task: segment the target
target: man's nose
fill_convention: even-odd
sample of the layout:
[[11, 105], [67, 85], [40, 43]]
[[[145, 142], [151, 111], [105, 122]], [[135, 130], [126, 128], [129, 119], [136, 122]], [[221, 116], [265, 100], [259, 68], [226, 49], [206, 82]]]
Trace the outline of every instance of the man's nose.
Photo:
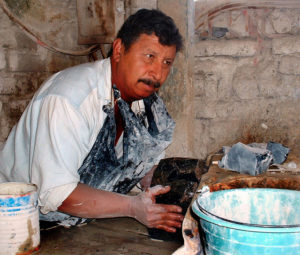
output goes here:
[[162, 77], [163, 73], [163, 70], [162, 63], [161, 63], [158, 61], [157, 61], [153, 63], [152, 62], [150, 75], [154, 78], [153, 79], [156, 81], [160, 81]]

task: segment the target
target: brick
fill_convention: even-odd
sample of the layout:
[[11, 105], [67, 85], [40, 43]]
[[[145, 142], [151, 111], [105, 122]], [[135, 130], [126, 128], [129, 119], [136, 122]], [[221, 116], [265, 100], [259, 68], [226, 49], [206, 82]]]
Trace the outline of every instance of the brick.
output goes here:
[[280, 97], [283, 95], [280, 87], [280, 76], [277, 71], [277, 61], [271, 58], [268, 60], [264, 61], [264, 63], [259, 64], [258, 69], [260, 71], [256, 72], [256, 73], [260, 95], [260, 96], [267, 97]]
[[16, 31], [15, 36], [17, 43], [17, 49], [27, 49], [35, 51], [37, 50], [37, 43], [27, 36], [24, 31], [18, 30], [20, 31]]
[[258, 84], [257, 79], [255, 73], [255, 69], [250, 67], [243, 67], [237, 69], [235, 75], [234, 73], [233, 82], [233, 90], [236, 96], [240, 99], [251, 99], [255, 98], [259, 95]]
[[[12, 128], [18, 121], [29, 102], [31, 100], [28, 99], [24, 100], [9, 100], [11, 101], [4, 103], [3, 101], [2, 105], [2, 109], [0, 112], [0, 142], [1, 142], [5, 141], [8, 135]], [[7, 100], [8, 99], [4, 100], [7, 101]]]
[[2, 48], [11, 49], [16, 48], [17, 46], [17, 41], [15, 35], [15, 30], [19, 28], [9, 27], [11, 28], [2, 28], [2, 25], [0, 31], [0, 36], [1, 40], [0, 41], [0, 45]]
[[230, 145], [240, 131], [239, 132], [242, 120], [238, 119], [229, 119], [225, 121], [217, 119], [215, 119], [211, 121], [210, 130], [210, 141], [216, 141], [213, 143], [208, 144], [208, 150], [211, 151], [216, 151], [226, 145]]
[[10, 77], [6, 77], [0, 76], [0, 94], [5, 95], [11, 95], [15, 93], [16, 93], [16, 88], [15, 83], [16, 85], [16, 80], [14, 78]]
[[284, 73], [282, 74], [300, 75], [300, 57], [290, 56], [283, 56], [281, 59], [279, 67], [279, 72]]
[[270, 16], [270, 21], [276, 33], [282, 34], [283, 33], [287, 33], [291, 32], [292, 28], [293, 18], [293, 16], [290, 16], [289, 10], [275, 9]]
[[12, 71], [16, 72], [37, 72], [46, 71], [45, 64], [45, 62], [46, 61], [42, 60], [40, 56], [31, 52], [21, 52], [14, 50], [10, 50], [8, 54], [9, 69]]
[[220, 13], [219, 15], [214, 18], [211, 22], [211, 26], [214, 27], [228, 27], [230, 17], [230, 13]]
[[201, 72], [196, 75], [194, 75], [194, 96], [197, 97], [204, 97], [205, 95], [205, 73]]
[[0, 48], [0, 70], [2, 70], [6, 68], [6, 63], [5, 54], [4, 50]]
[[2, 110], [5, 114], [7, 117], [8, 115], [11, 120], [12, 121], [7, 121], [11, 126], [15, 124], [19, 119], [27, 106], [30, 100], [31, 99], [14, 99], [8, 98], [9, 102], [2, 102]]
[[218, 81], [219, 79], [217, 75], [210, 73], [206, 73], [202, 71], [197, 75], [195, 75], [195, 95], [196, 97], [203, 96], [211, 98], [217, 97], [218, 93]]
[[256, 52], [257, 43], [256, 41], [248, 40], [209, 40], [205, 41], [200, 41], [195, 44], [195, 56], [222, 56], [241, 57], [245, 57], [254, 56]]
[[1, 28], [4, 29], [11, 28], [12, 24], [13, 26], [14, 24], [3, 10], [4, 9], [0, 8], [0, 20]]
[[199, 85], [195, 83], [196, 93], [197, 96], [205, 95], [206, 97], [213, 98], [228, 98], [232, 97], [232, 79], [234, 71], [238, 64], [237, 60], [230, 58], [225, 57], [221, 57], [215, 58], [210, 57], [208, 58], [195, 58], [194, 73], [195, 80], [202, 81]]
[[271, 37], [274, 33], [275, 35], [275, 31], [273, 26], [270, 20], [271, 19], [266, 19], [265, 22], [265, 24], [263, 28], [260, 28], [263, 32], [264, 30], [266, 35], [271, 35]]
[[194, 106], [195, 118], [198, 119], [213, 119], [217, 116], [216, 111], [216, 106], [215, 108], [216, 102], [215, 100], [196, 99], [195, 98]]
[[259, 99], [242, 100], [232, 99], [233, 100], [223, 101], [218, 101], [216, 105], [216, 110], [217, 116], [216, 120], [226, 122], [226, 121], [234, 119], [241, 120], [245, 119], [245, 116], [252, 115], [255, 111], [255, 116], [258, 116], [263, 114], [263, 110], [267, 104], [266, 105], [265, 100]]
[[[239, 11], [232, 11], [231, 14], [231, 26], [229, 27], [230, 33], [233, 37], [235, 34], [235, 37], [248, 37], [249, 35], [249, 33], [246, 28], [247, 27], [246, 24], [245, 16], [244, 16], [242, 11], [238, 10]], [[247, 11], [249, 11], [248, 9]]]
[[116, 9], [115, 7], [116, 12], [115, 29], [116, 29], [115, 33], [117, 33], [121, 27], [124, 22], [125, 17], [126, 13], [125, 15], [125, 10], [124, 6], [125, 4], [123, 0], [118, 0], [114, 3], [116, 3]]
[[234, 101], [230, 100], [232, 101], [219, 102], [217, 103], [216, 108], [217, 115], [218, 119], [223, 120], [227, 119], [228, 118], [233, 119], [231, 118], [236, 118], [239, 116], [241, 116], [241, 114], [244, 110], [244, 109], [243, 107], [242, 109], [243, 103], [241, 102]]
[[0, 142], [3, 143], [4, 143], [7, 138], [12, 127], [12, 125], [10, 125], [9, 126], [8, 121], [10, 121], [10, 118], [2, 116], [4, 115], [2, 114], [0, 114]]
[[272, 45], [273, 53], [276, 54], [291, 54], [300, 53], [300, 36], [284, 36], [286, 37], [277, 38], [272, 40]]
[[17, 100], [11, 101], [9, 105], [10, 107], [11, 112], [15, 113], [11, 115], [15, 115], [15, 117], [20, 117], [24, 111], [31, 99], [20, 99], [22, 100]]
[[[239, 11], [235, 11], [220, 13], [211, 20], [210, 21], [210, 27], [223, 27], [228, 29], [230, 31], [225, 34], [226, 38], [232, 38], [249, 37], [249, 33], [246, 29], [245, 17], [244, 16], [242, 12], [243, 11], [237, 10]], [[195, 2], [195, 8], [196, 6], [195, 12], [196, 22], [195, 26], [196, 28], [196, 34], [201, 34], [205, 36], [205, 35], [208, 31], [208, 24], [203, 25], [204, 22], [208, 22], [207, 21], [203, 16], [200, 20], [199, 17], [202, 13], [198, 10], [203, 10], [203, 3], [197, 2]]]
[[31, 96], [39, 87], [43, 82], [46, 79], [52, 74], [50, 73], [38, 72], [28, 73], [24, 73], [18, 72], [16, 73], [12, 73], [1, 76], [0, 77], [0, 95], [12, 95], [17, 98], [22, 98]]
[[86, 56], [73, 56], [61, 54], [54, 54], [50, 52], [48, 52], [48, 56], [45, 62], [46, 64], [46, 68], [48, 72], [57, 72], [72, 66], [74, 66], [79, 64], [88, 62], [88, 60]]
[[194, 123], [193, 142], [193, 151], [196, 153], [196, 157], [202, 158], [206, 158], [207, 156], [207, 148], [211, 141], [210, 140], [210, 126], [211, 120], [196, 119], [192, 122]]
[[284, 97], [295, 98], [293, 99], [299, 100], [300, 98], [300, 76], [292, 75], [286, 75], [282, 74], [281, 77], [280, 83], [278, 83], [277, 90], [278, 91], [277, 93]]

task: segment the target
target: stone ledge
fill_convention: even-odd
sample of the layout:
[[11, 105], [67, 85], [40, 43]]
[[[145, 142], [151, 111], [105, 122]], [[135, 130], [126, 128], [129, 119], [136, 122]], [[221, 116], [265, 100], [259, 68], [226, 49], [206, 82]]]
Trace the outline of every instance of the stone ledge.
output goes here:
[[300, 36], [284, 36], [286, 37], [277, 38], [272, 40], [272, 44], [273, 54], [291, 54], [300, 53]]
[[254, 56], [256, 52], [257, 44], [257, 42], [252, 40], [211, 40], [207, 41], [200, 41], [194, 44], [195, 52], [195, 56], [222, 56], [241, 57], [245, 57]]

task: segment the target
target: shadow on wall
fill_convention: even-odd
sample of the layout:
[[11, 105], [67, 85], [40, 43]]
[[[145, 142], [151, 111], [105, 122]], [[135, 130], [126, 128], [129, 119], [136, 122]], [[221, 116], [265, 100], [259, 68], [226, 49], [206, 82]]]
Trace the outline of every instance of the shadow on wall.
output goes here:
[[245, 144], [256, 143], [266, 143], [271, 141], [275, 142], [280, 143], [288, 147], [294, 151], [294, 153], [300, 152], [300, 128], [298, 129], [291, 130], [289, 123], [282, 122], [275, 120], [269, 120], [267, 121], [258, 119], [253, 122], [245, 122], [241, 127], [241, 135], [237, 142], [241, 142]]

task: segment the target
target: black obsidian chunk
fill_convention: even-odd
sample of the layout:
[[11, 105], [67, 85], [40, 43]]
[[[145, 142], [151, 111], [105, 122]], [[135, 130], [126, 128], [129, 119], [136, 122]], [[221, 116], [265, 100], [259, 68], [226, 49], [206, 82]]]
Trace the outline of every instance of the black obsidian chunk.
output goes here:
[[[168, 158], [161, 160], [157, 168], [154, 173], [152, 181], [151, 186], [160, 185], [166, 186], [170, 186], [171, 188], [170, 192], [156, 197], [156, 202], [164, 204], [171, 204], [181, 206], [183, 211], [183, 215], [185, 214], [198, 187], [201, 177], [208, 169], [206, 165], [205, 166], [205, 161], [201, 161], [197, 159], [185, 158]], [[177, 229], [177, 233], [170, 233], [163, 230], [156, 229], [152, 228], [153, 229], [148, 229], [149, 234], [151, 238], [156, 239], [167, 241], [175, 241], [183, 244], [182, 229]]]

